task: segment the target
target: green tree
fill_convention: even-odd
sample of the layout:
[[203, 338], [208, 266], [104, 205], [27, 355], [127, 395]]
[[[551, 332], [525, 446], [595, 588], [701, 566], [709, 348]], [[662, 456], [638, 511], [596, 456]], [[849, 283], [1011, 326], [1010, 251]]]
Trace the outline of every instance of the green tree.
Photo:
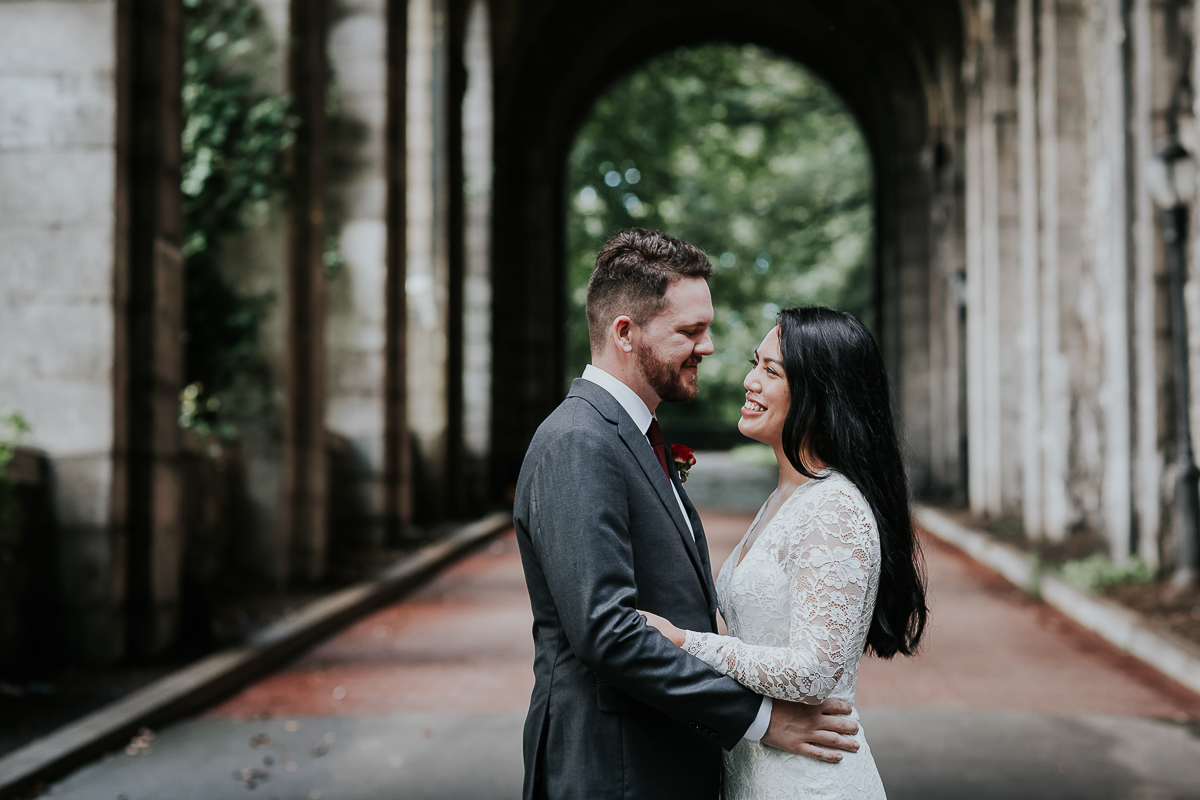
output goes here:
[[617, 81], [598, 101], [577, 136], [568, 165], [568, 377], [577, 376], [590, 358], [584, 308], [587, 281], [598, 249], [617, 230], [635, 225], [665, 231], [705, 249], [714, 265], [715, 355], [701, 364], [702, 395], [690, 405], [664, 408], [664, 417], [735, 424], [743, 398], [742, 383], [750, 356], [782, 307], [817, 303], [849, 310], [872, 326], [871, 215], [872, 178], [868, 148], [852, 115], [830, 86], [793, 61], [756, 46], [715, 44], [677, 50], [656, 58]]

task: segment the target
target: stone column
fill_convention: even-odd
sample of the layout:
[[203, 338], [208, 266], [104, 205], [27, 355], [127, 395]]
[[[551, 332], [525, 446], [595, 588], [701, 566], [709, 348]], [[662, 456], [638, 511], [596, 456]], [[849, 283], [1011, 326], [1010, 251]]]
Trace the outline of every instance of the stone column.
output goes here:
[[975, 109], [967, 124], [975, 126], [973, 154], [974, 167], [967, 179], [975, 184], [968, 214], [968, 338], [973, 357], [969, 360], [970, 504], [977, 513], [996, 516], [1020, 510], [1020, 431], [1020, 375], [1016, 343], [1020, 328], [1020, 227], [1016, 74], [1012, 70], [1016, 46], [1016, 1], [981, 2], [974, 82]]
[[99, 662], [118, 658], [124, 645], [124, 531], [114, 525], [114, 454], [117, 413], [113, 381], [117, 362], [115, 276], [116, 269], [117, 73], [116, 0], [86, 2], [29, 1], [0, 3], [0, 225], [0, 341], [0, 401], [20, 410], [33, 429], [24, 442], [48, 453], [61, 558], [61, 588], [64, 610], [63, 647], [68, 656]]
[[1021, 485], [1024, 528], [1027, 534], [1040, 535], [1044, 523], [1042, 487], [1042, 447], [1040, 315], [1041, 278], [1040, 249], [1040, 224], [1038, 203], [1037, 82], [1036, 22], [1034, 0], [1018, 0], [1017, 9], [1018, 97], [1018, 140], [1021, 328], [1018, 343], [1021, 367]]
[[1137, 552], [1153, 569], [1161, 565], [1160, 538], [1164, 520], [1171, 518], [1172, 485], [1167, 481], [1164, 442], [1169, 441], [1170, 384], [1169, 318], [1164, 255], [1153, 202], [1145, 183], [1144, 168], [1166, 133], [1166, 120], [1173, 88], [1182, 68], [1171, 60], [1167, 37], [1168, 26], [1178, 25], [1177, 11], [1145, 0], [1134, 0], [1131, 15], [1131, 154], [1132, 198], [1133, 313], [1132, 348], [1134, 367], [1134, 494]]
[[288, 573], [304, 581], [314, 581], [323, 576], [326, 561], [328, 479], [325, 428], [325, 235], [326, 93], [328, 68], [326, 48], [327, 0], [290, 0], [290, 26], [289, 81], [300, 125], [291, 159], [295, 192], [291, 216], [288, 249], [287, 293], [285, 305], [286, 357], [283, 444], [285, 476], [284, 489], [283, 529], [289, 541], [290, 564]]
[[1123, 3], [1118, 0], [1092, 0], [1089, 5], [1089, 54], [1085, 94], [1091, 107], [1088, 143], [1090, 171], [1088, 185], [1090, 226], [1094, 236], [1095, 281], [1099, 297], [1097, 312], [1103, 368], [1099, 400], [1103, 437], [1100, 527], [1109, 537], [1111, 557], [1120, 564], [1130, 556], [1132, 512], [1132, 439], [1131, 420], [1129, 287], [1130, 283], [1127, 140], [1126, 51], [1127, 34]]
[[467, 500], [473, 506], [481, 502], [488, 492], [487, 466], [490, 458], [492, 383], [491, 222], [493, 154], [493, 97], [490, 10], [488, 0], [471, 0], [468, 12], [464, 52], [467, 82], [463, 105], [463, 158], [465, 170], [465, 258], [463, 348], [463, 422], [465, 457], [463, 480], [468, 489]]
[[932, 261], [929, 284], [930, 302], [929, 327], [931, 392], [930, 396], [931, 476], [935, 495], [965, 500], [965, 430], [962, 363], [965, 340], [963, 309], [964, 216], [963, 212], [964, 156], [962, 95], [958, 61], [949, 50], [942, 50], [936, 62], [939, 121], [932, 157], [933, 187], [931, 206]]
[[986, 128], [982, 88], [988, 77], [983, 57], [990, 39], [990, 8], [981, 2], [978, 15], [969, 27], [964, 62], [964, 82], [966, 86], [966, 122], [965, 143], [966, 185], [965, 198], [966, 256], [965, 283], [967, 370], [968, 500], [971, 511], [981, 515], [987, 512], [986, 427], [987, 421], [984, 411], [986, 388], [982, 367], [985, 357], [985, 334], [983, 300], [984, 246], [984, 140]]
[[[1068, 0], [1042, 0], [1039, 16], [1039, 183], [1041, 284], [1040, 291], [1040, 359], [1042, 367], [1041, 397], [1042, 503], [1041, 534], [1053, 540], [1062, 540], [1077, 517], [1068, 495], [1068, 467], [1071, 441], [1070, 396], [1072, 365], [1062, 348], [1062, 285], [1067, 276], [1080, 271], [1079, 237], [1075, 227], [1079, 203], [1071, 201], [1072, 186], [1083, 179], [1083, 164], [1077, 150], [1081, 127], [1073, 98], [1079, 90], [1078, 35], [1079, 9]], [[1063, 114], [1059, 114], [1060, 96], [1069, 102]]]
[[446, 470], [449, 427], [447, 369], [450, 329], [450, 292], [449, 165], [446, 130], [449, 71], [449, 13], [447, 0], [410, 0], [408, 7], [407, 112], [407, 225], [406, 288], [408, 321], [407, 336], [407, 371], [409, 422], [413, 452], [414, 518], [426, 522], [442, 514], [446, 503], [443, 479]]
[[179, 392], [182, 387], [182, 318], [183, 310], [181, 168], [182, 5], [155, 0], [122, 0], [118, 5], [116, 244], [115, 301], [117, 314], [114, 389], [116, 404], [113, 523], [126, 530], [126, 609], [129, 625], [129, 649], [139, 656], [159, 653], [173, 642], [178, 628], [183, 547], [182, 492], [179, 454]]
[[387, 111], [388, 107], [387, 12], [385, 0], [355, 0], [343, 4], [329, 34], [329, 55], [339, 104], [330, 135], [332, 150], [329, 198], [329, 226], [342, 260], [336, 274], [330, 275], [326, 343], [328, 359], [326, 420], [330, 431], [344, 441], [333, 464], [333, 494], [331, 498], [331, 537], [378, 548], [386, 541], [384, 492], [386, 408], [387, 278]]
[[386, 46], [387, 86], [386, 205], [387, 239], [386, 246], [387, 272], [385, 284], [386, 305], [385, 342], [384, 501], [387, 538], [392, 544], [406, 538], [412, 518], [411, 441], [409, 433], [407, 368], [408, 314], [406, 291], [408, 222], [407, 201], [407, 120], [408, 2], [387, 2], [387, 41]]

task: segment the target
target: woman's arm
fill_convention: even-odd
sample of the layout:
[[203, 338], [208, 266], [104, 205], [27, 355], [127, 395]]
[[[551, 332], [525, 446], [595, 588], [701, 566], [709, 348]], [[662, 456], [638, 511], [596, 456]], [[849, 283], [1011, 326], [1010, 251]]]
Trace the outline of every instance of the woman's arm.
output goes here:
[[789, 526], [788, 571], [793, 574], [789, 644], [784, 648], [748, 644], [735, 637], [681, 630], [659, 616], [647, 615], [647, 621], [677, 645], [760, 694], [794, 702], [819, 703], [831, 693], [861, 646], [859, 633], [864, 617], [874, 611], [866, 606], [875, 533], [872, 519], [853, 498], [836, 489], [804, 503], [785, 524]]

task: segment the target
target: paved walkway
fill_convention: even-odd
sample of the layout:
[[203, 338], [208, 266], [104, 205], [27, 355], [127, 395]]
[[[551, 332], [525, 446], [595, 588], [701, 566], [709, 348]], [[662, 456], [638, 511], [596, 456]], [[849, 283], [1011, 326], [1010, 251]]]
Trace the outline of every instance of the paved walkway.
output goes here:
[[[205, 715], [167, 728], [134, 755], [119, 754], [77, 772], [51, 790], [55, 798], [118, 800], [220, 800], [249, 797], [307, 800], [501, 800], [520, 796], [520, 729], [532, 683], [529, 611], [514, 537], [510, 534], [453, 568], [417, 594], [358, 623], [279, 672], [253, 685]], [[1200, 698], [1151, 671], [941, 544], [926, 542], [934, 617], [927, 647], [919, 657], [888, 662], [867, 660], [860, 675], [859, 706], [891, 800], [958, 798], [1200, 799]], [[722, 562], [750, 521], [746, 513], [709, 513], [704, 515], [716, 565]]]

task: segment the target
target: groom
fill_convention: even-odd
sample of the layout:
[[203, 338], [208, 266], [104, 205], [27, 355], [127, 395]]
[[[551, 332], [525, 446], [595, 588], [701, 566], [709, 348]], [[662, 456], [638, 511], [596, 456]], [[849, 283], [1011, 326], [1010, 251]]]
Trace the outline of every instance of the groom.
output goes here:
[[525, 799], [624, 798], [717, 800], [721, 781], [721, 748], [729, 749], [744, 738], [829, 761], [836, 757], [827, 747], [851, 748], [856, 725], [842, 716], [852, 709], [840, 700], [809, 707], [760, 697], [677, 647], [645, 623], [636, 608], [660, 614], [684, 629], [715, 632], [717, 608], [707, 545], [699, 517], [685, 494], [653, 413], [661, 401], [687, 402], [697, 395], [697, 365], [714, 351], [709, 331], [714, 315], [707, 283], [712, 268], [700, 249], [659, 232], [631, 228], [618, 234], [601, 249], [588, 285], [587, 314], [593, 362], [536, 434], [523, 461], [513, 515], [534, 617], [535, 685], [524, 731]]

